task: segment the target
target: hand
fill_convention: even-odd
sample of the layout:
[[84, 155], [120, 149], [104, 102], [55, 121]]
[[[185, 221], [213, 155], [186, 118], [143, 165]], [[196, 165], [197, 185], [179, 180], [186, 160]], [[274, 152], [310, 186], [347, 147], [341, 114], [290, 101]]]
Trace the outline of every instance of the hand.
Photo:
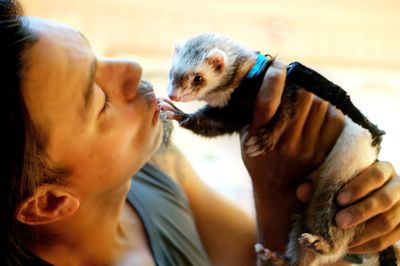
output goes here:
[[[280, 103], [285, 81], [286, 71], [286, 66], [278, 61], [274, 61], [268, 70], [266, 74], [258, 95], [256, 101], [252, 124], [243, 130], [241, 135], [242, 151], [242, 157], [253, 181], [259, 180], [263, 183], [271, 181], [280, 183], [286, 187], [295, 178], [303, 178], [320, 164], [333, 146], [344, 125], [343, 114], [330, 105], [325, 101], [303, 90], [298, 91], [296, 107], [292, 121], [280, 137], [274, 149], [266, 154], [252, 158], [243, 153], [243, 147], [246, 140], [260, 128], [268, 123], [275, 113]], [[267, 176], [271, 178], [268, 181]]]
[[281, 135], [274, 149], [256, 157], [249, 157], [243, 152], [243, 148], [249, 137], [261, 127], [268, 123], [278, 108], [284, 86], [286, 73], [286, 66], [275, 60], [267, 72], [257, 97], [253, 119], [251, 126], [243, 130], [241, 134], [242, 155], [243, 160], [252, 179], [257, 217], [258, 235], [259, 241], [272, 250], [281, 251], [285, 249], [290, 228], [290, 217], [299, 201], [296, 197], [295, 188], [313, 170], [321, 163], [334, 144], [344, 125], [343, 114], [331, 106], [326, 102], [310, 93], [300, 90], [297, 96], [297, 103], [292, 120], [287, 128]]
[[[381, 251], [400, 240], [400, 176], [396, 174], [395, 170], [391, 164], [386, 162], [376, 162], [369, 167], [343, 187], [337, 196], [338, 203], [344, 206], [350, 205], [336, 214], [336, 224], [343, 228], [347, 228], [352, 227], [364, 222], [366, 227], [355, 240], [350, 244], [348, 252], [357, 254], [375, 253]], [[297, 190], [298, 198], [303, 201], [308, 201], [311, 194], [312, 189], [310, 184], [306, 183], [299, 186]]]
[[[396, 174], [395, 170], [391, 164], [386, 162], [377, 162], [368, 168], [355, 178], [343, 188], [337, 197], [338, 202], [344, 206], [351, 205], [337, 213], [336, 218], [337, 225], [343, 228], [351, 227], [359, 224], [365, 222], [365, 228], [357, 238], [349, 245], [349, 252], [357, 254], [379, 252], [400, 240], [400, 176]], [[350, 205], [355, 202], [357, 203]]]

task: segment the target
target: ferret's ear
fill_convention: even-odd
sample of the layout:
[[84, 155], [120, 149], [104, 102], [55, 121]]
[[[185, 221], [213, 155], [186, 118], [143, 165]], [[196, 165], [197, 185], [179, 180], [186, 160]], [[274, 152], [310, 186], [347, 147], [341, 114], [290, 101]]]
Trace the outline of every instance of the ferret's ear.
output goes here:
[[206, 62], [212, 66], [217, 72], [222, 72], [226, 66], [227, 60], [225, 52], [223, 50], [216, 48], [214, 48], [210, 50], [206, 57]]
[[180, 41], [176, 41], [174, 45], [174, 51], [175, 53], [179, 53], [179, 52], [184, 45], [185, 45], [186, 41], [182, 40], [178, 40]]

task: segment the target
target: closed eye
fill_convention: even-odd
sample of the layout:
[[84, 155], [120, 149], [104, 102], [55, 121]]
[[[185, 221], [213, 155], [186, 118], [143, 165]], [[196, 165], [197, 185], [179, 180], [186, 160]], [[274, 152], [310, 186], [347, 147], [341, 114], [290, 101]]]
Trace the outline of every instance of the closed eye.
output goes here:
[[106, 111], [110, 106], [110, 98], [106, 92], [104, 92], [104, 103], [103, 107], [101, 111], [102, 112]]

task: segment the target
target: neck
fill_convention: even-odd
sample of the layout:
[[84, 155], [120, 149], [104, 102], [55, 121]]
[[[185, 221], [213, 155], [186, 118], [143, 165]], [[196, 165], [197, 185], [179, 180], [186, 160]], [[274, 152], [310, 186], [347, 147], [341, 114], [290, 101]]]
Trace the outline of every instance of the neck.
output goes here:
[[106, 265], [115, 264], [119, 257], [123, 256], [123, 251], [128, 243], [127, 239], [131, 236], [125, 231], [126, 223], [123, 213], [123, 209], [125, 205], [127, 192], [130, 186], [130, 182], [117, 190], [81, 203], [79, 210], [72, 216], [61, 221], [41, 228], [38, 236], [39, 242], [34, 244], [33, 252], [47, 261], [56, 265]]
[[228, 56], [232, 61], [228, 62], [229, 67], [227, 70], [224, 81], [211, 91], [204, 99], [210, 106], [216, 106], [221, 107], [225, 106], [228, 102], [233, 92], [240, 84], [255, 63], [257, 59], [257, 54], [246, 50], [240, 52], [234, 51], [232, 55]]

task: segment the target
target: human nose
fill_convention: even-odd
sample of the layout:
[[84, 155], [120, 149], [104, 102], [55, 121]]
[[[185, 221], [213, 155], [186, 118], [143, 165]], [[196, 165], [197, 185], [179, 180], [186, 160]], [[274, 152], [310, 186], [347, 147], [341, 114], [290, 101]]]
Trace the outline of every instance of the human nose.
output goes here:
[[125, 72], [122, 78], [123, 79], [124, 79], [122, 87], [123, 93], [125, 97], [128, 101], [132, 100], [135, 96], [138, 90], [139, 85], [142, 73], [142, 68], [140, 64], [134, 61], [130, 61], [125, 63]]
[[130, 60], [124, 59], [103, 59], [102, 61], [105, 68], [106, 75], [103, 75], [108, 81], [105, 82], [111, 85], [107, 87], [114, 90], [108, 93], [116, 96], [119, 95], [126, 101], [132, 100], [135, 96], [138, 90], [139, 85], [142, 73], [142, 67], [138, 62]]

